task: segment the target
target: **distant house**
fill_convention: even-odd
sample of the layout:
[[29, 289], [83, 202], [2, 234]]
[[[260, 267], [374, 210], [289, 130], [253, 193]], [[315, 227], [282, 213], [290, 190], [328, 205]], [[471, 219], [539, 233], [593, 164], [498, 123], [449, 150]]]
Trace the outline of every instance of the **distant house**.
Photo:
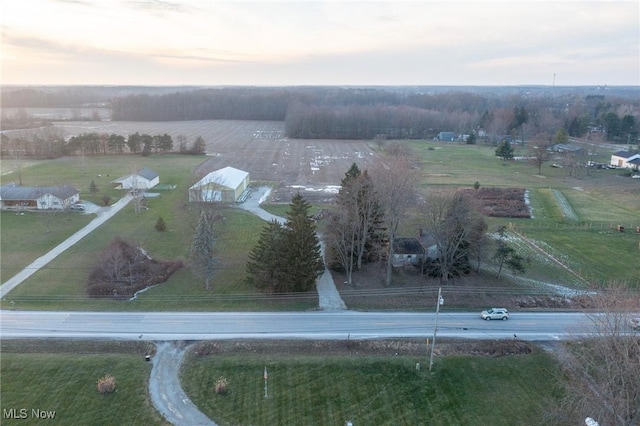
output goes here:
[[429, 233], [425, 233], [421, 230], [418, 237], [399, 237], [394, 239], [393, 254], [393, 258], [392, 263], [394, 267], [401, 267], [410, 265], [419, 266], [425, 259], [436, 259], [438, 255], [437, 245], [433, 236]]
[[146, 167], [133, 174], [121, 177], [112, 181], [112, 183], [116, 184], [118, 189], [124, 189], [128, 190], [137, 189], [144, 190], [152, 188], [159, 184], [159, 175], [154, 171]]
[[610, 165], [617, 167], [623, 168], [627, 168], [636, 170], [640, 169], [640, 153], [634, 153], [627, 151], [619, 151], [612, 155], [611, 156]]
[[62, 210], [79, 201], [79, 191], [75, 188], [69, 185], [49, 186], [20, 186], [13, 184], [0, 186], [0, 208], [3, 210]]
[[458, 138], [455, 132], [439, 132], [437, 136], [437, 140], [439, 141], [443, 141], [450, 142], [454, 141]]
[[565, 144], [556, 144], [551, 147], [552, 152], [562, 153], [566, 153], [580, 155], [585, 153], [585, 151], [583, 147], [575, 145]]
[[243, 193], [249, 186], [249, 173], [229, 166], [217, 170], [206, 175], [189, 189], [189, 201], [194, 202], [237, 202]]

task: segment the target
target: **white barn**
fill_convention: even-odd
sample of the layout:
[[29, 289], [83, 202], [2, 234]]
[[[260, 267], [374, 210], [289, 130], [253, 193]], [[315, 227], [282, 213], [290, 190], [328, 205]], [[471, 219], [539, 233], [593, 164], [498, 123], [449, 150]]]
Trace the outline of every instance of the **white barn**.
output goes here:
[[126, 190], [137, 189], [144, 190], [152, 188], [159, 184], [159, 175], [154, 171], [146, 167], [133, 174], [121, 177], [111, 182], [117, 184], [119, 189], [128, 189]]
[[627, 151], [619, 151], [614, 154], [612, 154], [610, 162], [611, 165], [616, 167], [634, 169], [640, 169], [640, 154]]
[[249, 187], [249, 173], [229, 166], [217, 170], [206, 175], [189, 189], [189, 201], [194, 202], [237, 202], [241, 195]]

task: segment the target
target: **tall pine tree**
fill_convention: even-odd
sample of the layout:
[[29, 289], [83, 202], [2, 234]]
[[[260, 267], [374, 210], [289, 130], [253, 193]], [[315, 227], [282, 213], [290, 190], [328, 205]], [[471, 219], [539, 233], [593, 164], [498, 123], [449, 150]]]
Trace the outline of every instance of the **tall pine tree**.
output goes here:
[[324, 271], [324, 264], [314, 222], [309, 214], [310, 205], [299, 193], [293, 197], [287, 216], [286, 224], [282, 225], [274, 221], [264, 228], [257, 244], [249, 255], [247, 265], [248, 281], [258, 288], [270, 292], [302, 292], [310, 290], [314, 287], [316, 278]]
[[205, 283], [205, 289], [209, 290], [218, 260], [214, 256], [214, 250], [216, 239], [213, 227], [213, 218], [207, 212], [203, 211], [200, 215], [196, 228], [191, 247], [190, 258], [193, 269], [197, 275], [204, 279]]
[[262, 230], [259, 240], [251, 252], [246, 267], [249, 282], [259, 289], [271, 293], [286, 292], [284, 272], [284, 264], [285, 260], [282, 254], [284, 243], [284, 228], [275, 219]]
[[285, 246], [283, 251], [286, 257], [286, 266], [289, 291], [304, 292], [314, 288], [316, 279], [325, 269], [319, 241], [316, 232], [316, 226], [309, 212], [311, 206], [299, 192], [292, 199], [284, 227], [285, 231]]

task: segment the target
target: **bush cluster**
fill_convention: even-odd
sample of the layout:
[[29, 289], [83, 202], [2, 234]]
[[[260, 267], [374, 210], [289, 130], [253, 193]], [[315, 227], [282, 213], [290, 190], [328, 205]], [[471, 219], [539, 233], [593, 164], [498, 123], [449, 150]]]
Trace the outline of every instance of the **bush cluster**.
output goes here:
[[216, 394], [225, 394], [227, 391], [228, 383], [228, 379], [223, 376], [222, 376], [217, 379], [215, 386], [215, 390], [214, 388]]
[[97, 389], [100, 394], [104, 394], [111, 393], [115, 391], [116, 385], [115, 378], [109, 374], [105, 374], [104, 376], [97, 380]]
[[167, 281], [174, 272], [184, 265], [181, 261], [158, 261], [150, 258], [139, 246], [116, 237], [97, 260], [86, 282], [87, 294], [92, 297], [110, 297], [118, 299], [127, 299], [131, 297], [138, 291]]

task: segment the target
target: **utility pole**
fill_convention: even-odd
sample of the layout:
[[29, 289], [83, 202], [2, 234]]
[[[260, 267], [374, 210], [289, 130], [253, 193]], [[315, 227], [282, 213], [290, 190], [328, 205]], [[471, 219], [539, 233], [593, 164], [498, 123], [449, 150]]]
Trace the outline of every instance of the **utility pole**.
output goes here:
[[433, 338], [431, 349], [430, 359], [429, 366], [429, 370], [431, 373], [433, 363], [434, 351], [436, 340], [438, 321], [439, 310], [440, 306], [444, 304], [444, 300], [441, 296], [441, 288], [440, 286], [438, 293], [438, 297], [436, 305], [436, 314]]

